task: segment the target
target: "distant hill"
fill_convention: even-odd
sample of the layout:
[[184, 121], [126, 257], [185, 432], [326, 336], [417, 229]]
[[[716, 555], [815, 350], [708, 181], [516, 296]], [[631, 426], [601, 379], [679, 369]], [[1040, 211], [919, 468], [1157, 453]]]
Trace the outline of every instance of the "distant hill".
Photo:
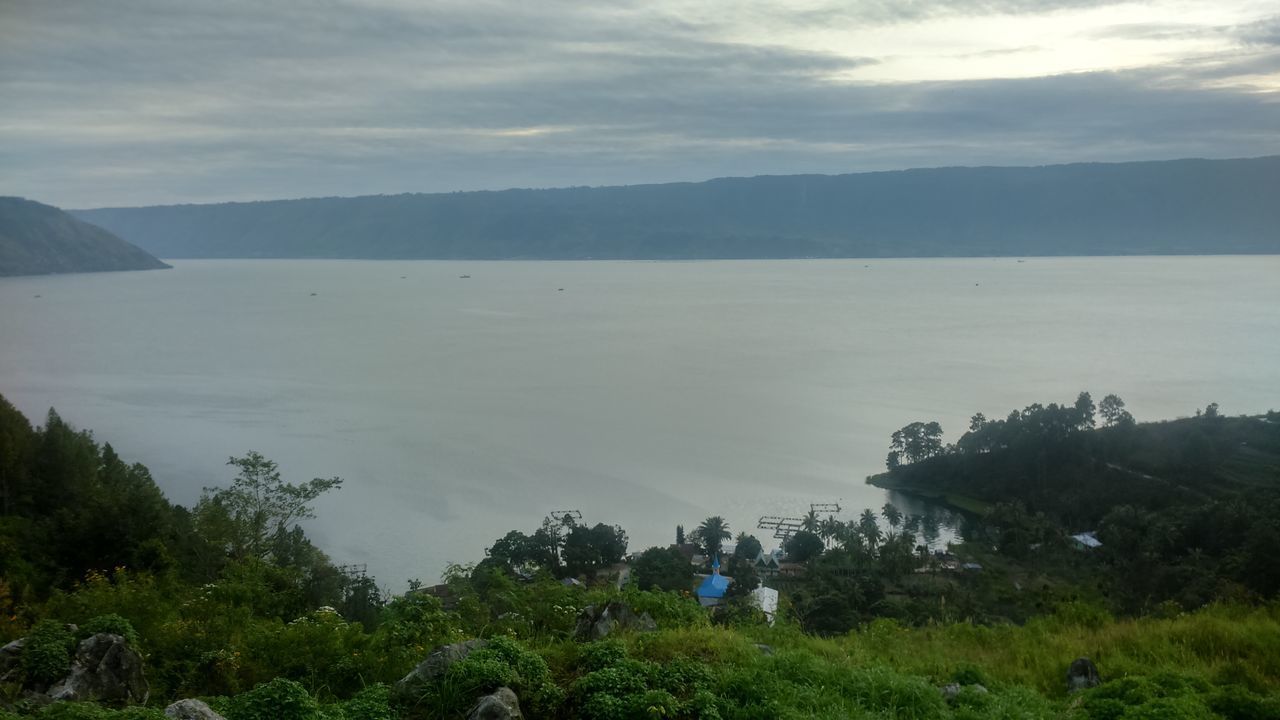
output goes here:
[[77, 216], [126, 236], [149, 251], [167, 257], [280, 257], [493, 259], [510, 258], [561, 259], [610, 258], [628, 259], [1280, 253], [1280, 157], [1252, 159], [1083, 164], [1020, 168], [944, 168], [842, 175], [767, 176], [640, 186], [356, 197], [75, 211]]
[[170, 267], [144, 251], [102, 228], [76, 218], [57, 208], [21, 198], [0, 197], [0, 276], [82, 272], [154, 269]]

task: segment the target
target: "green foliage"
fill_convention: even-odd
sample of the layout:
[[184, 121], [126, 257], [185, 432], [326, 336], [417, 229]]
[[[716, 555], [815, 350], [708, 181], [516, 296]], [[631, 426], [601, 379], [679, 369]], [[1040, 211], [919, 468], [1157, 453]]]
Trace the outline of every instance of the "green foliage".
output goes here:
[[749, 535], [741, 532], [738, 537], [734, 552], [734, 555], [744, 560], [753, 562], [760, 554], [763, 548], [758, 538], [753, 535]]
[[689, 535], [689, 539], [700, 547], [709, 560], [718, 555], [724, 541], [732, 538], [728, 523], [720, 516], [712, 516], [707, 518], [693, 531]]
[[597, 570], [620, 562], [627, 552], [627, 535], [620, 526], [611, 526], [601, 523], [589, 528], [582, 525], [574, 525], [564, 539], [562, 554], [565, 572], [570, 576], [575, 576], [593, 573]]
[[229, 707], [228, 720], [324, 720], [318, 703], [300, 683], [283, 678], [277, 678], [254, 687], [252, 690], [234, 698]]
[[802, 530], [790, 536], [783, 544], [783, 549], [789, 561], [801, 563], [806, 562], [822, 553], [825, 546], [821, 538], [814, 532]]
[[22, 667], [26, 677], [30, 680], [43, 685], [54, 683], [67, 675], [70, 669], [71, 656], [75, 646], [75, 638], [66, 625], [54, 620], [43, 620], [35, 625], [28, 635], [21, 656]]
[[108, 633], [121, 636], [131, 645], [138, 645], [138, 634], [129, 620], [116, 613], [97, 615], [79, 626], [79, 637], [84, 638], [100, 633]]
[[228, 488], [206, 488], [196, 512], [209, 533], [226, 544], [232, 556], [238, 558], [253, 557], [264, 559], [280, 552], [279, 541], [301, 520], [314, 517], [310, 504], [323, 493], [341, 486], [341, 478], [317, 478], [299, 485], [283, 482], [276, 463], [251, 450], [244, 458], [231, 457], [226, 463], [239, 471]]
[[341, 714], [340, 720], [391, 720], [393, 716], [390, 704], [390, 688], [384, 684], [375, 684], [367, 687], [357, 693], [349, 700], [339, 705], [338, 709]]
[[687, 592], [692, 588], [693, 572], [690, 563], [678, 549], [671, 547], [664, 548], [652, 547], [642, 552], [632, 564], [632, 577], [639, 588], [646, 590], [654, 589], [679, 592]]

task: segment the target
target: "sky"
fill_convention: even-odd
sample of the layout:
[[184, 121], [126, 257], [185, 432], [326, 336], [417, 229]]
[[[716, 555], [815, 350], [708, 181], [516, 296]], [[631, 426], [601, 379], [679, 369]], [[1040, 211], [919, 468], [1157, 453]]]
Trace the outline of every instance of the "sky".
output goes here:
[[0, 195], [18, 195], [68, 208], [535, 187], [636, 184], [764, 174], [833, 173], [957, 165], [1014, 165], [1280, 154], [1280, 0], [868, 0], [769, 2], [754, 0], [615, 0], [604, 2], [453, 0], [0, 0]]

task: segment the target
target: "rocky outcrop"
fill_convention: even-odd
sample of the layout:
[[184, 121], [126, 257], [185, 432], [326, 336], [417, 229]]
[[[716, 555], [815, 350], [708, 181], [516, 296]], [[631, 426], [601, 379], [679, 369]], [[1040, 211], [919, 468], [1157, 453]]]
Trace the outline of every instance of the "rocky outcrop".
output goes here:
[[175, 720], [225, 720], [225, 718], [211, 709], [205, 702], [195, 699], [182, 699], [165, 708], [164, 713], [166, 717]]
[[1102, 683], [1101, 677], [1096, 666], [1089, 658], [1081, 657], [1072, 662], [1066, 675], [1067, 691], [1072, 692], [1096, 687]]
[[392, 692], [392, 699], [400, 704], [413, 705], [424, 693], [428, 687], [442, 678], [450, 666], [466, 657], [472, 652], [487, 646], [488, 641], [480, 639], [475, 639], [462, 642], [440, 646], [431, 651], [428, 656], [394, 686]]
[[624, 630], [635, 631], [652, 631], [657, 629], [656, 623], [648, 613], [637, 614], [626, 604], [620, 601], [612, 601], [602, 606], [589, 606], [583, 609], [578, 617], [575, 632], [575, 639], [582, 641], [600, 640], [615, 632]]
[[0, 647], [0, 682], [15, 682], [21, 679], [21, 672], [22, 664], [21, 659], [23, 648], [26, 643], [26, 638], [20, 638]]
[[520, 708], [518, 698], [512, 690], [502, 686], [492, 694], [482, 697], [469, 715], [469, 720], [520, 720], [524, 717]]
[[145, 704], [149, 695], [149, 687], [143, 673], [143, 661], [141, 655], [127, 644], [122, 636], [106, 633], [98, 633], [82, 641], [77, 648], [69, 675], [51, 688], [47, 694], [55, 700], [93, 701], [108, 704]]

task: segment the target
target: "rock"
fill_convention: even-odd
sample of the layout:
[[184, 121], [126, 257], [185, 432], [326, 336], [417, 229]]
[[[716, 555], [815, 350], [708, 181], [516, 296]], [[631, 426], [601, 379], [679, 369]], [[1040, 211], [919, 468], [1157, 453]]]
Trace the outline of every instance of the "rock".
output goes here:
[[508, 688], [502, 687], [493, 693], [481, 698], [469, 716], [469, 720], [521, 720], [523, 717], [516, 694]]
[[12, 641], [0, 648], [0, 682], [15, 682], [20, 679], [22, 650], [26, 643], [26, 637]]
[[175, 720], [225, 720], [225, 718], [211, 709], [205, 702], [195, 699], [182, 699], [165, 708], [164, 715]]
[[657, 629], [656, 623], [648, 613], [636, 615], [629, 606], [620, 601], [612, 601], [600, 608], [591, 605], [583, 609], [578, 617], [575, 632], [575, 638], [580, 641], [600, 640], [619, 630], [652, 631]]
[[1096, 687], [1102, 682], [1098, 669], [1090, 659], [1081, 656], [1072, 662], [1067, 673], [1066, 679], [1068, 692], [1074, 692], [1080, 690]]
[[762, 654], [767, 656], [771, 656], [775, 654], [774, 648], [767, 644], [758, 643], [754, 645]]
[[427, 687], [442, 677], [450, 666], [466, 657], [472, 652], [487, 646], [489, 641], [479, 639], [440, 646], [432, 650], [425, 659], [395, 685], [392, 692], [393, 697], [402, 703], [413, 704], [420, 698]]
[[51, 688], [48, 695], [55, 700], [92, 701], [109, 704], [145, 704], [149, 695], [149, 687], [143, 673], [143, 663], [141, 655], [127, 644], [122, 636], [106, 633], [98, 633], [82, 641], [77, 648], [69, 675]]
[[978, 694], [986, 694], [989, 692], [987, 688], [980, 684], [962, 685], [958, 683], [951, 683], [941, 687], [941, 693], [945, 702], [951, 704], [956, 701], [963, 690], [967, 689], [972, 692]]

